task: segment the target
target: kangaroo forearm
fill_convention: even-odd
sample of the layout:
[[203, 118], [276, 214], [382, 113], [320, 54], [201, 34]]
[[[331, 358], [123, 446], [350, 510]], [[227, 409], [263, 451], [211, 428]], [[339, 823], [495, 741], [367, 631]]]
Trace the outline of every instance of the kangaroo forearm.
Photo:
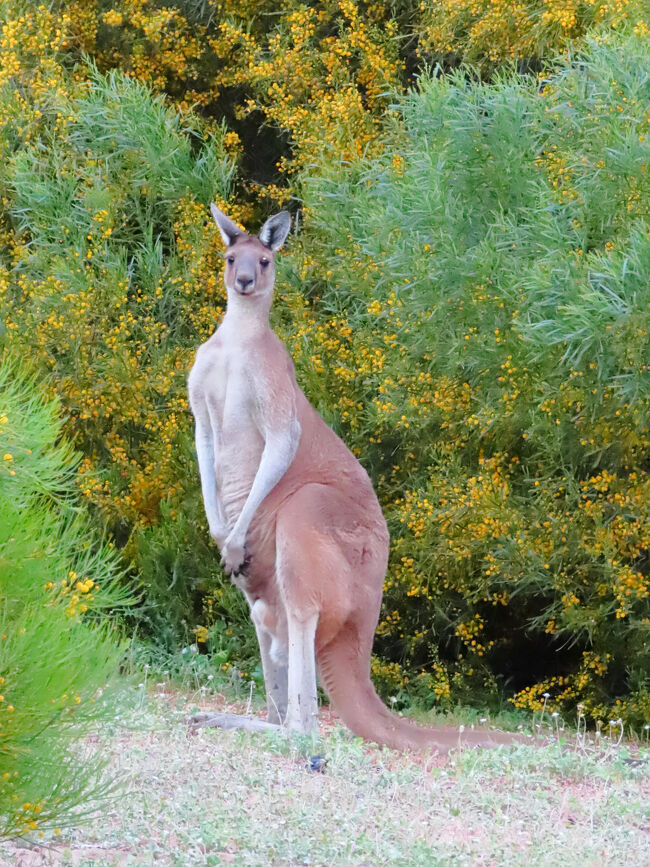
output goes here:
[[227, 523], [224, 510], [218, 488], [216, 469], [216, 460], [212, 435], [199, 430], [195, 440], [204, 506], [211, 533], [215, 537], [225, 535]]
[[206, 515], [212, 535], [216, 538], [227, 536], [228, 528], [227, 521], [223, 504], [219, 495], [217, 486], [209, 481], [204, 485], [202, 480], [202, 491], [204, 502]]
[[253, 482], [251, 489], [233, 530], [233, 535], [244, 539], [254, 515], [263, 501], [283, 477], [291, 464], [297, 449], [299, 438], [299, 427], [296, 423], [289, 436], [279, 441], [267, 441], [262, 454], [259, 467]]

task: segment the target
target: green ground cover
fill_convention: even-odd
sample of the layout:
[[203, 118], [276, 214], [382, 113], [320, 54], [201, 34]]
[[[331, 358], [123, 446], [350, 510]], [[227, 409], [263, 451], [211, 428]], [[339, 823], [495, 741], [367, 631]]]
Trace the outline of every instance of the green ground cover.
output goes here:
[[[407, 757], [361, 744], [324, 717], [325, 738], [310, 744], [241, 733], [206, 730], [191, 735], [185, 721], [193, 706], [222, 706], [224, 698], [205, 693], [181, 694], [163, 680], [147, 698], [139, 688], [124, 704], [116, 704], [114, 722], [104, 726], [86, 749], [100, 750], [108, 759], [110, 770], [124, 781], [119, 795], [85, 827], [45, 840], [47, 848], [35, 849], [0, 843], [0, 855], [21, 867], [40, 865], [249, 865], [415, 865], [550, 865], [569, 860], [582, 865], [646, 864], [649, 834], [647, 769], [635, 760], [648, 757], [648, 750], [618, 749], [610, 742], [591, 747], [570, 735], [568, 750], [530, 746], [484, 753], [462, 752], [446, 762], [429, 757]], [[308, 772], [307, 757], [317, 751], [328, 759], [325, 774]]]

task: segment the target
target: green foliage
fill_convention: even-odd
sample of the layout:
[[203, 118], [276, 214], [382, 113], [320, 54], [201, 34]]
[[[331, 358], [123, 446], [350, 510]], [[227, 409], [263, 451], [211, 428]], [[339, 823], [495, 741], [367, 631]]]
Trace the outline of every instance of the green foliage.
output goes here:
[[110, 613], [130, 600], [119, 586], [115, 552], [95, 539], [80, 509], [74, 485], [78, 460], [66, 440], [60, 440], [62, 423], [57, 405], [43, 401], [33, 381], [28, 381], [5, 359], [0, 370], [0, 604], [0, 838], [78, 821], [80, 803], [88, 813], [107, 789], [101, 777], [101, 757], [87, 758], [79, 755], [78, 743], [95, 721], [113, 714], [106, 689], [122, 654]]
[[378, 635], [376, 673], [392, 692], [405, 685], [440, 702], [495, 692], [499, 683], [517, 691], [516, 703], [536, 709], [545, 691], [567, 709], [580, 700], [592, 716], [621, 715], [638, 724], [649, 719], [650, 480], [648, 473], [650, 398], [650, 178], [650, 68], [645, 40], [633, 37], [592, 44], [578, 63], [567, 63], [539, 89], [528, 79], [505, 74], [488, 84], [461, 75], [427, 79], [398, 106], [382, 157], [304, 177], [305, 230], [283, 276], [297, 293], [287, 295], [293, 318], [280, 323], [313, 401], [321, 405], [376, 478], [393, 534], [392, 559]]
[[[199, 593], [214, 585], [220, 570], [206, 531], [194, 459], [193, 435], [185, 382], [195, 348], [213, 331], [222, 303], [220, 241], [206, 207], [212, 199], [226, 206], [236, 165], [223, 146], [224, 129], [208, 134], [194, 117], [182, 118], [144, 87], [116, 71], [105, 76], [95, 73], [69, 96], [51, 93], [27, 139], [12, 145], [18, 119], [4, 127], [5, 216], [11, 228], [12, 246], [7, 246], [4, 291], [6, 340], [15, 350], [28, 352], [40, 373], [45, 372], [64, 407], [75, 446], [85, 455], [81, 490], [133, 565], [133, 580], [145, 596], [140, 618], [163, 646], [184, 642], [203, 615]], [[237, 607], [239, 598], [232, 590], [226, 608]]]

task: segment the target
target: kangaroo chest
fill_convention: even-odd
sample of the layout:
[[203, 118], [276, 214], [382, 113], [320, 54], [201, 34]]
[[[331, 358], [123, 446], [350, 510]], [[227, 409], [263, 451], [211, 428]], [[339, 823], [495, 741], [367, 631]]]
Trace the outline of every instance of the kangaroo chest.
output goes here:
[[210, 352], [203, 380], [207, 399], [218, 433], [215, 439], [215, 465], [218, 485], [222, 501], [229, 521], [234, 523], [247, 497], [258, 469], [264, 445], [264, 439], [260, 429], [259, 414], [251, 371], [238, 347], [217, 344]]
[[241, 443], [250, 438], [257, 439], [261, 437], [257, 420], [255, 397], [249, 373], [239, 361], [231, 359], [225, 351], [222, 358], [217, 359], [210, 372], [209, 384], [212, 402], [222, 437], [222, 447], [235, 442]]

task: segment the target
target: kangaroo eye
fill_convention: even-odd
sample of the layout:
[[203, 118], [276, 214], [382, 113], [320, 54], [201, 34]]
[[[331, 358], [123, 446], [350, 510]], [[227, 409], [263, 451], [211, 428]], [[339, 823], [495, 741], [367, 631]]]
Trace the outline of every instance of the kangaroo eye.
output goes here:
[[260, 260], [260, 264], [263, 269], [267, 268], [269, 264], [269, 260], [265, 258]]
[[226, 258], [226, 262], [229, 264], [233, 264], [235, 260], [234, 257], [235, 256], [227, 256]]

